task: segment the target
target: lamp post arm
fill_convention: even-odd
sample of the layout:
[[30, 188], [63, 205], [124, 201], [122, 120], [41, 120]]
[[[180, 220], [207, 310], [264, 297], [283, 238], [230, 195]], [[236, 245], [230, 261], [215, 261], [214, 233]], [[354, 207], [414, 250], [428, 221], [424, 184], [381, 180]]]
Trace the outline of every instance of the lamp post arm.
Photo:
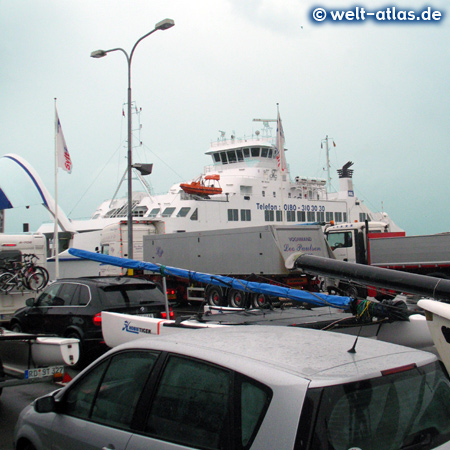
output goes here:
[[131, 66], [131, 60], [133, 56], [135, 50], [138, 44], [144, 39], [159, 29], [156, 28], [154, 29], [140, 38], [134, 45], [131, 51], [129, 58], [129, 63]]

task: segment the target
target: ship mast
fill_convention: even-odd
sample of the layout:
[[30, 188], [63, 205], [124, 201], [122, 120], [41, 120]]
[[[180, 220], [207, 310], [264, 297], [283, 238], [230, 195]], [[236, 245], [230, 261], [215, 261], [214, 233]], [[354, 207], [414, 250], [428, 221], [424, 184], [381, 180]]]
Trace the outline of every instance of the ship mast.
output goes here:
[[336, 144], [335, 145], [333, 138], [329, 138], [327, 134], [326, 138], [321, 141], [321, 148], [323, 148], [323, 144], [325, 141], [326, 153], [326, 158], [327, 178], [327, 188], [326, 192], [328, 197], [328, 192], [331, 191], [331, 182], [330, 167], [329, 148], [328, 141], [331, 139], [333, 141], [333, 145], [335, 148]]

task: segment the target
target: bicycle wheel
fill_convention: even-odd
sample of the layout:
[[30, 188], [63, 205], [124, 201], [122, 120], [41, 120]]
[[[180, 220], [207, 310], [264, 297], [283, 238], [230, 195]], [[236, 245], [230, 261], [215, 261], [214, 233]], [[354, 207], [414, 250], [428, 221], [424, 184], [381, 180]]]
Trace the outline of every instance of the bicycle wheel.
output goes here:
[[41, 266], [35, 266], [35, 271], [38, 272], [42, 273], [44, 276], [46, 281], [45, 282], [45, 286], [48, 283], [49, 279], [49, 274], [46, 268], [45, 268]]
[[46, 285], [48, 281], [43, 273], [39, 272], [36, 271], [36, 272], [28, 275], [25, 280], [26, 287], [31, 290], [36, 291], [40, 290], [41, 289]]
[[13, 288], [17, 286], [17, 281], [15, 275], [15, 274], [9, 272], [5, 272], [1, 274], [0, 275], [0, 291], [3, 292], [10, 292]]

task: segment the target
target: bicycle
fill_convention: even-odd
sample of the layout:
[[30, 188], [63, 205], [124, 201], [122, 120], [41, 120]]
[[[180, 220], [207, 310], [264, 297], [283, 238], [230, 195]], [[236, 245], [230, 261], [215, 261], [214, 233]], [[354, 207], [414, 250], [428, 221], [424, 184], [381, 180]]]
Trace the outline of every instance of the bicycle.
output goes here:
[[44, 287], [46, 286], [49, 280], [49, 274], [46, 268], [36, 265], [34, 261], [38, 259], [38, 257], [34, 254], [24, 254], [23, 259], [26, 265], [27, 265], [27, 269], [28, 273], [34, 275], [38, 274], [42, 274], [45, 280]]
[[16, 261], [9, 261], [4, 272], [0, 274], [0, 291], [5, 292], [9, 292], [16, 288], [18, 289], [23, 288], [35, 291], [39, 290], [46, 286], [49, 280], [49, 276], [48, 272], [44, 267], [38, 266], [34, 263], [34, 259], [37, 259], [36, 255], [32, 254], [24, 254], [23, 257], [24, 261], [20, 262]]

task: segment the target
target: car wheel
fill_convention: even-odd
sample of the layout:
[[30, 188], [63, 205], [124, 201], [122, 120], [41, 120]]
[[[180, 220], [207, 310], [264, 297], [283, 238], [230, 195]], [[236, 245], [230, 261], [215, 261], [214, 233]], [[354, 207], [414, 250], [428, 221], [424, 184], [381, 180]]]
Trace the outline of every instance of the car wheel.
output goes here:
[[23, 332], [23, 328], [19, 322], [13, 322], [10, 327], [11, 331], [18, 333], [22, 333]]
[[19, 449], [20, 447], [20, 450], [36, 450], [34, 446], [28, 440], [27, 442], [23, 444], [19, 447], [16, 447]]

